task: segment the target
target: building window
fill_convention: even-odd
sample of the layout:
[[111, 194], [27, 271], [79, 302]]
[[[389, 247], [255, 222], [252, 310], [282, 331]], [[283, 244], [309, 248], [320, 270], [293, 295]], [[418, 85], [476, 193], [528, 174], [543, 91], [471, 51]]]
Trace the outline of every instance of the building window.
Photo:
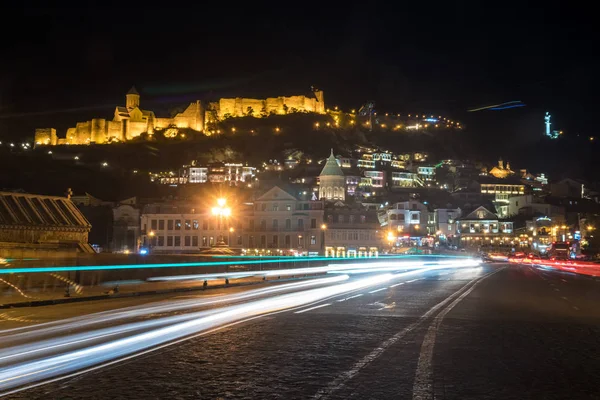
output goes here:
[[303, 237], [304, 236], [300, 235], [298, 237], [298, 247], [302, 247], [303, 241]]
[[350, 215], [349, 217], [349, 221], [351, 224], [355, 222], [354, 219], [355, 221], [355, 217], [354, 215]]
[[158, 246], [162, 247], [163, 245], [164, 247], [164, 236], [159, 236], [158, 239]]
[[304, 220], [302, 219], [298, 219], [297, 224], [298, 230], [302, 231], [303, 229], [304, 231]]
[[191, 228], [191, 220], [185, 220], [185, 230], [190, 230]]
[[344, 223], [344, 216], [342, 215], [338, 215], [338, 222], [340, 223]]
[[272, 209], [272, 211], [278, 211], [278, 204], [276, 203], [274, 203]]
[[160, 230], [164, 230], [164, 225], [165, 227], [164, 220], [159, 220], [158, 223], [158, 229]]
[[411, 206], [413, 211], [417, 211], [418, 210], [416, 202], [415, 204], [414, 202]]
[[266, 220], [261, 220], [260, 225], [260, 227], [261, 231], [265, 231], [266, 229]]
[[202, 245], [203, 247], [207, 247], [208, 245], [207, 237], [205, 236], [203, 236], [202, 239]]
[[171, 231], [172, 229], [173, 231], [173, 220], [168, 220], [167, 223], [167, 230]]
[[333, 223], [333, 215], [328, 215], [327, 218], [327, 222], [329, 223]]
[[237, 236], [237, 245], [240, 245], [241, 246], [243, 242], [242, 241], [242, 236], [240, 235], [241, 236]]
[[249, 219], [249, 229], [250, 231], [254, 231], [255, 227], [255, 222], [252, 218], [250, 221]]
[[261, 235], [260, 240], [260, 246], [261, 248], [265, 248], [266, 246], [266, 237], [265, 235]]
[[152, 219], [151, 222], [151, 228], [152, 230], [156, 230], [157, 228], [157, 221], [156, 219]]
[[418, 221], [419, 219], [419, 214], [412, 214], [411, 217], [411, 221]]
[[261, 209], [262, 211], [266, 211], [267, 207], [267, 205], [268, 204], [264, 203], [261, 205]]
[[303, 210], [309, 210], [309, 204], [307, 203], [306, 202], [303, 206]]
[[208, 222], [207, 220], [203, 220], [202, 227], [203, 230], [208, 230]]
[[310, 241], [311, 245], [316, 245], [316, 237], [315, 235], [311, 235], [311, 237]]
[[174, 246], [178, 247], [181, 246], [181, 236], [175, 236], [174, 239]]
[[177, 219], [176, 221], [175, 219], [175, 230], [181, 230], [181, 220]]
[[210, 247], [214, 246], [215, 243], [214, 238], [215, 237], [211, 236], [209, 238], [209, 246], [212, 246]]
[[278, 239], [278, 235], [273, 235], [272, 240], [273, 247], [276, 248], [279, 246]]
[[291, 245], [290, 235], [285, 235], [285, 245], [286, 247], [290, 247]]
[[189, 247], [191, 244], [191, 237], [189, 236], [185, 236], [184, 239], [184, 246]]
[[193, 220], [192, 227], [194, 230], [198, 230], [199, 229], [199, 225], [198, 220]]
[[249, 236], [249, 241], [248, 246], [251, 248], [255, 246], [254, 241], [254, 236]]
[[172, 247], [173, 245], [173, 236], [167, 236], [167, 247]]
[[285, 229], [287, 230], [291, 230], [291, 219], [286, 219], [285, 222]]
[[311, 221], [311, 228], [314, 229], [317, 227], [317, 222], [316, 218], [312, 218]]
[[278, 221], [277, 219], [273, 219], [272, 222], [272, 226], [273, 230], [277, 231], [278, 229]]
[[286, 207], [286, 211], [291, 211], [291, 204], [287, 204]]
[[192, 239], [192, 246], [194, 247], [198, 247], [198, 236], [193, 236]]

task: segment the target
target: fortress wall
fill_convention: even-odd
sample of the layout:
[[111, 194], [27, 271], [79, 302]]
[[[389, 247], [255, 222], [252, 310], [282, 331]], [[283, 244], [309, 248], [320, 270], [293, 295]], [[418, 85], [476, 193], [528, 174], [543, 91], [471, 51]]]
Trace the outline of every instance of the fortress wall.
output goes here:
[[184, 128], [184, 127], [193, 129], [197, 131], [203, 131], [204, 121], [204, 111], [199, 101], [190, 104], [183, 113], [177, 114], [174, 119], [176, 126], [180, 128]]
[[315, 111], [314, 102], [311, 102], [310, 99], [305, 96], [293, 96], [289, 97], [284, 97], [284, 102], [287, 106], [290, 111], [293, 107], [298, 111], [304, 111], [313, 112]]
[[223, 119], [226, 114], [229, 114], [233, 116], [237, 114], [235, 114], [236, 106], [236, 99], [228, 98], [230, 99], [223, 98], [219, 100], [219, 102], [218, 115], [219, 119]]
[[256, 99], [242, 98], [240, 102], [240, 108], [241, 114], [236, 116], [243, 116], [247, 115], [248, 111], [248, 107], [251, 107], [253, 111], [252, 115], [256, 117], [260, 116], [262, 110], [265, 105], [265, 101]]
[[68, 128], [67, 131], [65, 141], [66, 144], [78, 144], [77, 141], [77, 128], [71, 127], [73, 128]]
[[147, 131], [148, 127], [148, 125], [146, 121], [129, 121], [128, 124], [127, 139], [131, 139], [139, 136], [143, 133]]
[[106, 119], [92, 119], [91, 124], [91, 141], [100, 144], [106, 141]]
[[120, 121], [107, 121], [106, 138], [107, 140], [111, 138], [115, 138], [120, 141], [124, 141], [122, 127], [122, 122]]
[[155, 129], [156, 128], [166, 128], [173, 124], [174, 124], [174, 120], [171, 118], [156, 118], [154, 122]]
[[284, 101], [283, 97], [279, 97], [275, 98], [267, 98], [265, 102], [266, 104], [266, 108], [267, 114], [275, 113], [278, 114], [282, 114], [284, 113], [283, 104], [284, 106]]
[[39, 128], [35, 130], [34, 146], [39, 145], [57, 145], [57, 140], [56, 129], [52, 128]]
[[92, 138], [91, 134], [92, 130], [92, 121], [86, 121], [84, 122], [78, 122], [76, 126], [75, 139], [75, 144], [89, 144]]

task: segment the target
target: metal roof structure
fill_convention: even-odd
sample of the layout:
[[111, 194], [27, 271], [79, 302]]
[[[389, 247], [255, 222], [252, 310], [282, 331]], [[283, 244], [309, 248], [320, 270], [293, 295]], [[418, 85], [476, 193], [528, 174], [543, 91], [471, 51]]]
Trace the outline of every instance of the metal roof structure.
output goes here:
[[326, 162], [324, 167], [320, 174], [320, 176], [345, 176], [335, 157], [333, 153], [333, 148], [329, 157]]
[[70, 199], [64, 197], [48, 196], [8, 192], [0, 192], [0, 229], [54, 229], [83, 231], [88, 232], [91, 228], [90, 223]]

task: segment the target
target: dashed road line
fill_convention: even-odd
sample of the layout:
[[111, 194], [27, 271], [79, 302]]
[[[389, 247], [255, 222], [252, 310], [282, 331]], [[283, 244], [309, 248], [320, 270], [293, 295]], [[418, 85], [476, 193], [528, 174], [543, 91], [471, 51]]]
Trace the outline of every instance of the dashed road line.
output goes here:
[[298, 314], [306, 312], [331, 305], [331, 303], [325, 303], [327, 304], [323, 304], [312, 307], [298, 311], [295, 312], [295, 314]]
[[410, 283], [420, 280], [418, 279], [414, 279], [412, 280], [406, 281], [406, 283]]
[[388, 289], [388, 287], [386, 287], [384, 288], [377, 289], [369, 292], [367, 292], [371, 294], [374, 293], [382, 291]]
[[425, 321], [439, 310], [444, 307], [467, 290], [482, 279], [490, 275], [490, 274], [483, 276], [470, 281], [452, 294], [431, 308], [421, 316], [418, 320], [402, 330], [398, 332], [383, 342], [370, 353], [357, 362], [351, 369], [342, 373], [325, 387], [318, 391], [313, 397], [313, 399], [325, 399], [338, 390], [344, 387], [348, 381], [354, 377], [364, 368], [384, 353], [388, 348], [396, 343], [408, 334], [416, 329]]
[[390, 286], [390, 288], [396, 287], [402, 285], [406, 283], [404, 282], [400, 282], [402, 283], [395, 284]]
[[566, 301], [568, 301], [568, 298], [564, 296], [561, 297], [561, 298]]
[[554, 291], [559, 292], [560, 290], [561, 289], [555, 288]]
[[572, 306], [573, 309], [577, 311], [579, 311], [579, 308], [576, 306]]

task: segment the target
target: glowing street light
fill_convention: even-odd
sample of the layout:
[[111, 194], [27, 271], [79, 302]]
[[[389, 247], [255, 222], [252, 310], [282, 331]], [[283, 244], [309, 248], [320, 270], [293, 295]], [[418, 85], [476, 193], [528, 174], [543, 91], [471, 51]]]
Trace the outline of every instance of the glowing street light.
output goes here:
[[[218, 198], [217, 201], [217, 206], [211, 209], [212, 214], [219, 218], [219, 230], [221, 230], [223, 226], [223, 219], [230, 217], [231, 213], [231, 208], [226, 207], [226, 198]], [[220, 240], [217, 244], [219, 246], [227, 246], [223, 241], [224, 239], [222, 234]]]

